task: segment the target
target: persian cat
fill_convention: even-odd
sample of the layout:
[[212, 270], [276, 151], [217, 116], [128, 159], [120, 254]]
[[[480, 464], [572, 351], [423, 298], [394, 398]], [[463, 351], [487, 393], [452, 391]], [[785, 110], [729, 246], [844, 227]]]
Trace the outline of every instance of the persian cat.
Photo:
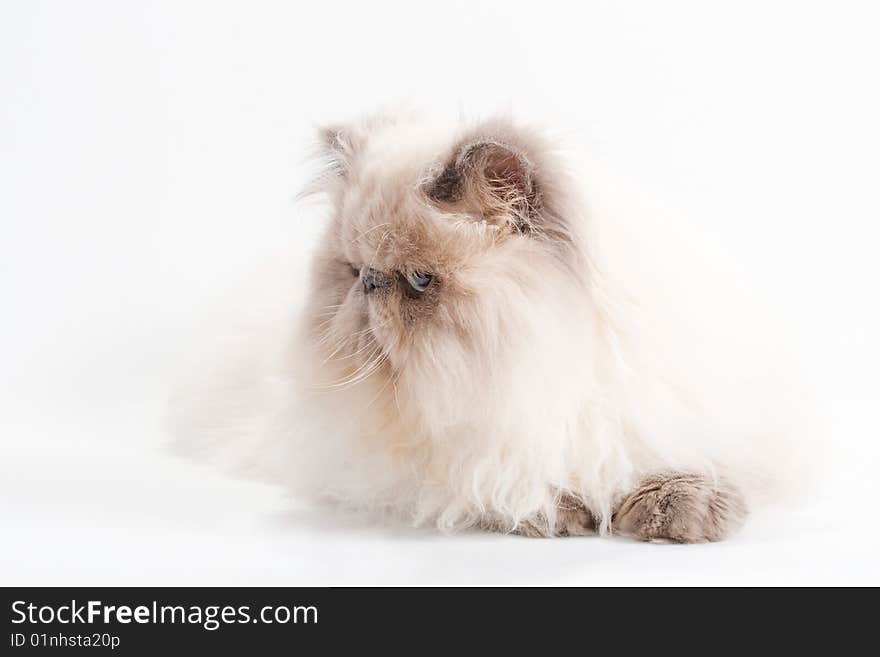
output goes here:
[[556, 148], [543, 134], [505, 118], [448, 126], [407, 117], [371, 117], [320, 133], [322, 172], [306, 191], [327, 209], [298, 325], [246, 369], [219, 375], [214, 390], [179, 397], [177, 418], [192, 442], [259, 473], [281, 479], [300, 492], [358, 509], [386, 511], [413, 523], [432, 523], [445, 530], [476, 528], [544, 537], [615, 533], [649, 541], [690, 543], [721, 540], [742, 525], [750, 508], [771, 496], [786, 476], [785, 422], [756, 391], [771, 379], [753, 367], [764, 358], [734, 329], [686, 295], [702, 275], [696, 271], [669, 295], [644, 292], [664, 274], [644, 273], [645, 258], [662, 246], [642, 241], [640, 253], [612, 237], [615, 219], [597, 210], [587, 182], [572, 175]]

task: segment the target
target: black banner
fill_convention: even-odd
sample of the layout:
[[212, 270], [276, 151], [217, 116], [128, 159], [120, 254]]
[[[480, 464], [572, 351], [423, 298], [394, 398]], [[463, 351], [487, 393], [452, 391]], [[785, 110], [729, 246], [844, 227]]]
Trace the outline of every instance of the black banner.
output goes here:
[[755, 641], [787, 648], [806, 642], [812, 648], [854, 646], [873, 622], [872, 604], [858, 604], [856, 593], [827, 590], [685, 589], [330, 589], [308, 588], [3, 588], [5, 627], [3, 655], [80, 653], [133, 655], [215, 650], [235, 654], [261, 651], [330, 651], [341, 648], [416, 653], [428, 648], [474, 646], [478, 643], [521, 650], [529, 643], [548, 652], [563, 645], [588, 647], [609, 640], [621, 646], [680, 650], [708, 640], [706, 647], [756, 649]]

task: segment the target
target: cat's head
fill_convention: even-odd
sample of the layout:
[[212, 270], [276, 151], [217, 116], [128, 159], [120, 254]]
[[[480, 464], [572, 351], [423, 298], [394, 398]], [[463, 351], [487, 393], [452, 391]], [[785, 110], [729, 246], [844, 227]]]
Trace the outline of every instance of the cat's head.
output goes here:
[[474, 411], [488, 386], [503, 396], [498, 382], [487, 383], [490, 372], [509, 377], [517, 358], [528, 360], [522, 349], [545, 350], [544, 340], [562, 339], [556, 334], [566, 309], [578, 305], [585, 278], [582, 240], [572, 215], [566, 177], [540, 135], [500, 119], [447, 131], [413, 120], [373, 119], [323, 130], [322, 155], [328, 167], [318, 187], [331, 198], [332, 214], [315, 261], [308, 312], [309, 336], [324, 359], [327, 387], [347, 388], [364, 384], [385, 389], [420, 406], [430, 402], [451, 423]]

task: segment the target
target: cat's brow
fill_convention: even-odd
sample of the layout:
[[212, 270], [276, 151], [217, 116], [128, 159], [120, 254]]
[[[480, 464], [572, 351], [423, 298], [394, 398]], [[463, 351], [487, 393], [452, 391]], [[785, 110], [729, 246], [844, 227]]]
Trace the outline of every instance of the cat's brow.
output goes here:
[[349, 244], [353, 244], [367, 235], [373, 231], [379, 228], [390, 225], [390, 222], [385, 222], [372, 227], [365, 231], [359, 233], [354, 239], [349, 242]]
[[368, 268], [372, 268], [376, 258], [386, 238], [391, 234], [391, 229], [385, 232], [380, 240], [368, 265]]

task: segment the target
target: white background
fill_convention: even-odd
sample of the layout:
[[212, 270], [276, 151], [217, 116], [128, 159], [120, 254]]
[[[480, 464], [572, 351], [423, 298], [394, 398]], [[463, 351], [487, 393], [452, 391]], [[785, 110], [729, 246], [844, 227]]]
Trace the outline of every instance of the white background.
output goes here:
[[[877, 519], [878, 281], [880, 123], [878, 10], [873, 2], [455, 2], [52, 2], [12, 0], [0, 7], [0, 528], [0, 584], [770, 584], [880, 584], [880, 523]], [[314, 124], [401, 102], [474, 111], [501, 109], [560, 129], [613, 172], [697, 220], [764, 280], [764, 291], [797, 322], [796, 344], [819, 393], [831, 448], [813, 500], [797, 512], [756, 517], [736, 539], [710, 546], [651, 546], [614, 539], [527, 540], [495, 535], [438, 536], [433, 531], [376, 527], [356, 520], [315, 515], [273, 487], [244, 481], [170, 455], [163, 449], [165, 400], [199, 334], [208, 340], [219, 316], [253, 311], [233, 290], [259, 263], [280, 256], [303, 262], [316, 226], [302, 224], [293, 197], [302, 180], [299, 163]]]

